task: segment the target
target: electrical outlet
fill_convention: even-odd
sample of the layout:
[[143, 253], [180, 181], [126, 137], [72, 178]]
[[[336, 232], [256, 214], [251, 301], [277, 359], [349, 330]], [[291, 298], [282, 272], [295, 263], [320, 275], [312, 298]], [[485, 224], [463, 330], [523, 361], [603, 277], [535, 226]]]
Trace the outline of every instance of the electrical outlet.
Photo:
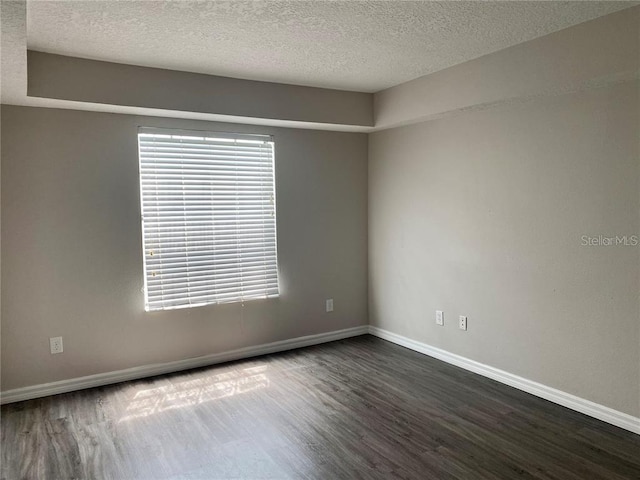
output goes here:
[[466, 331], [467, 329], [467, 316], [460, 316], [459, 319], [459, 328], [462, 330]]
[[327, 299], [326, 302], [326, 312], [332, 312], [334, 308], [333, 301], [333, 299]]
[[438, 311], [440, 310], [436, 311], [436, 324], [442, 326], [444, 326], [444, 316], [443, 311]]
[[63, 341], [62, 337], [51, 337], [50, 340], [50, 348], [51, 354], [56, 354], [63, 353]]

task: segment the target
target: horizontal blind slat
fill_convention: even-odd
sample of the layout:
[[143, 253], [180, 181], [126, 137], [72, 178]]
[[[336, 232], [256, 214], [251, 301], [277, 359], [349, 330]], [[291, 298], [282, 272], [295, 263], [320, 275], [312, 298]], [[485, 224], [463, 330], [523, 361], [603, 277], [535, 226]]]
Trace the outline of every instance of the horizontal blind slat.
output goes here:
[[[183, 286], [175, 286], [167, 287], [150, 292], [149, 297], [154, 298], [162, 297], [163, 298], [169, 298], [178, 296], [182, 297], [186, 295], [194, 294], [198, 295], [210, 293], [211, 291], [218, 292], [230, 292], [237, 288], [236, 282], [231, 279], [227, 283], [220, 281], [211, 283], [207, 282], [200, 283], [192, 282]], [[263, 288], [271, 281], [275, 284], [275, 276], [268, 277], [264, 276], [254, 276], [243, 280], [243, 287], [252, 290]]]
[[250, 258], [244, 259], [242, 263], [243, 267], [238, 267], [236, 262], [227, 262], [215, 265], [207, 261], [195, 261], [186, 263], [176, 262], [168, 262], [160, 266], [161, 267], [158, 271], [154, 270], [152, 265], [148, 266], [152, 274], [161, 275], [165, 273], [175, 273], [193, 271], [203, 271], [211, 269], [212, 266], [215, 266], [216, 270], [221, 272], [226, 271], [237, 270], [239, 271], [246, 267], [265, 265], [274, 261], [276, 257], [273, 255], [271, 256], [257, 259], [255, 258]]
[[[227, 228], [219, 227], [215, 230], [212, 230], [206, 225], [188, 228], [158, 227], [147, 232], [151, 240], [162, 242], [172, 239], [176, 242], [180, 241], [191, 242], [203, 241], [206, 239], [213, 241], [224, 238], [230, 239], [235, 238], [251, 238], [261, 234], [275, 236], [275, 226], [269, 228], [259, 225], [256, 227], [251, 226], [244, 229], [234, 229], [232, 225]], [[187, 232], [189, 234], [189, 238], [184, 238]]]
[[[214, 282], [231, 278], [235, 278], [238, 274], [237, 270], [217, 271], [209, 270], [198, 272], [194, 272], [187, 281], [179, 273], [173, 274], [166, 273], [161, 277], [154, 277], [149, 280], [149, 286], [150, 290], [158, 290], [164, 285], [175, 285], [190, 284], [196, 282]], [[242, 274], [248, 277], [259, 276], [277, 277], [277, 270], [274, 268], [265, 268], [265, 266], [255, 266], [257, 267], [246, 268], [242, 269]]]

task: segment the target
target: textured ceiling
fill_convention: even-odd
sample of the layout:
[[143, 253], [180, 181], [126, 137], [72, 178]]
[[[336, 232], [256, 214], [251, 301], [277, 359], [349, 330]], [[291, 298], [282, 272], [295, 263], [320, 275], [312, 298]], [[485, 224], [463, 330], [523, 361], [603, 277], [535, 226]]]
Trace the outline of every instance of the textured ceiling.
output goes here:
[[370, 92], [377, 91], [516, 44], [634, 5], [639, 2], [592, 1], [576, 2], [541, 1], [481, 2], [379, 1], [243, 1], [27, 1], [27, 46], [34, 50], [109, 61], [242, 78]]

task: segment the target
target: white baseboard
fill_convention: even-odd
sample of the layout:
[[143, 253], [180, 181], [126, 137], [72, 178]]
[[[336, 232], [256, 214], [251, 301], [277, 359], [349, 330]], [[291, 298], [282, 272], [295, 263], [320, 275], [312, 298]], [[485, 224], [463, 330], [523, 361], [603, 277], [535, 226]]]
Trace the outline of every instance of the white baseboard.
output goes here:
[[165, 363], [147, 365], [121, 370], [26, 387], [0, 392], [0, 404], [10, 403], [111, 384], [200, 367], [294, 349], [338, 340], [361, 335], [368, 333], [368, 326], [360, 326], [341, 330], [289, 339], [266, 344], [242, 348], [225, 352]]
[[408, 338], [374, 326], [369, 326], [369, 333], [380, 338], [423, 354], [427, 355], [518, 389], [544, 399], [640, 435], [640, 418], [632, 416], [562, 391], [478, 362]]

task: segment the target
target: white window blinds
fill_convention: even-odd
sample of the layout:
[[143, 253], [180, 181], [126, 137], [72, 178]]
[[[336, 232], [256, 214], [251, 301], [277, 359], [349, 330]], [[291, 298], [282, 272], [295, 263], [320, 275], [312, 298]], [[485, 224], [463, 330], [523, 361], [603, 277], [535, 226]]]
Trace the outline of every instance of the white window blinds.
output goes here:
[[270, 136], [238, 135], [142, 129], [138, 133], [143, 236], [146, 310], [159, 310], [278, 296], [274, 164], [274, 144]]

